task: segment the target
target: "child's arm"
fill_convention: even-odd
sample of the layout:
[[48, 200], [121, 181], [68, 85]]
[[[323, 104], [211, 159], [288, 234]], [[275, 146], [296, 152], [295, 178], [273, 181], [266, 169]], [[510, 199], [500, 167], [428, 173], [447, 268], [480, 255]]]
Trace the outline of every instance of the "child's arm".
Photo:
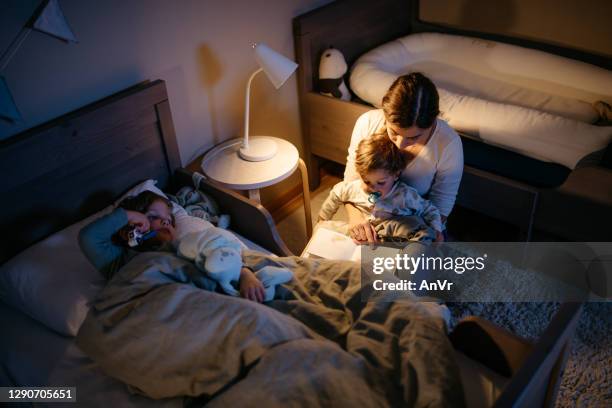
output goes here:
[[335, 185], [330, 192], [328, 196], [322, 205], [319, 213], [318, 220], [330, 220], [334, 215], [337, 211], [340, 205], [343, 204], [343, 192], [345, 188], [345, 182], [340, 182]]
[[112, 236], [121, 228], [130, 222], [137, 225], [139, 229], [148, 230], [148, 221], [143, 214], [127, 211], [121, 208], [117, 208], [112, 212], [92, 222], [80, 230], [79, 235], [79, 244], [81, 249], [90, 262], [107, 278], [110, 278], [123, 264], [126, 260], [127, 252], [126, 248], [116, 245], [112, 241]]
[[436, 206], [430, 201], [423, 198], [415, 191], [414, 195], [416, 215], [423, 217], [424, 221], [438, 233], [441, 233], [443, 230], [443, 226], [440, 212]]
[[240, 272], [239, 287], [240, 293], [242, 297], [259, 303], [263, 302], [265, 296], [263, 284], [259, 280], [252, 271], [248, 268], [243, 267]]

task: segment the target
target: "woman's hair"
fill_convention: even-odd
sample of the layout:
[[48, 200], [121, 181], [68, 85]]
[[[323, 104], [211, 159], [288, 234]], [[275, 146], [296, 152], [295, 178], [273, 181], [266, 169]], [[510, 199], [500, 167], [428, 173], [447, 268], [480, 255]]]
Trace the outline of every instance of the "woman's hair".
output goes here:
[[383, 99], [382, 106], [386, 120], [395, 125], [405, 129], [415, 125], [422, 129], [430, 128], [434, 122], [439, 113], [439, 96], [436, 87], [430, 79], [418, 72], [408, 74], [398, 77], [392, 84]]
[[[153, 203], [157, 201], [161, 201], [167, 205], [170, 210], [172, 210], [172, 203], [166, 198], [156, 194], [150, 191], [146, 190], [135, 196], [128, 197], [121, 201], [118, 206], [126, 210], [135, 211], [145, 214]], [[167, 243], [158, 235], [145, 241], [133, 249], [136, 249], [140, 251], [154, 251], [159, 249]], [[112, 236], [112, 241], [116, 244], [121, 246], [128, 247], [127, 237], [127, 233], [132, 227], [128, 225], [123, 227]], [[174, 227], [175, 221], [174, 217], [172, 214], [171, 217], [172, 224]]]
[[386, 133], [376, 133], [369, 137], [361, 140], [357, 148], [355, 165], [357, 171], [362, 177], [370, 171], [381, 169], [393, 174], [401, 172], [406, 167], [406, 159], [399, 149], [391, 141]]

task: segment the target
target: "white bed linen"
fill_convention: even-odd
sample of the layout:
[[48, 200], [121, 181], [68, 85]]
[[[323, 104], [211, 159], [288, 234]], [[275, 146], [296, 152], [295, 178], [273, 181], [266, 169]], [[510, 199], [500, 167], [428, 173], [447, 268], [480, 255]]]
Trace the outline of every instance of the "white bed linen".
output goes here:
[[361, 98], [378, 107], [381, 103], [381, 93], [375, 89], [384, 86], [380, 80], [387, 84], [383, 92], [388, 88], [386, 73], [394, 78], [405, 73], [419, 71], [430, 77], [438, 86], [453, 92], [493, 101], [531, 108], [568, 118], [590, 123], [597, 119], [597, 113], [591, 105], [600, 100], [612, 102], [612, 73], [608, 70], [578, 61], [545, 52], [497, 42], [468, 37], [436, 33], [419, 33], [406, 36], [382, 45], [361, 56], [351, 69], [350, 86]]

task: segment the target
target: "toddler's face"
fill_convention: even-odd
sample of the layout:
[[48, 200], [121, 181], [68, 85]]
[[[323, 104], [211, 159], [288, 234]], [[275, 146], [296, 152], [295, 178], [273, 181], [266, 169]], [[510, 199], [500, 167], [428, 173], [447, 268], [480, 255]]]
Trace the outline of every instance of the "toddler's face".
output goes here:
[[157, 200], [150, 205], [146, 213], [150, 223], [151, 230], [158, 231], [158, 235], [165, 241], [172, 241], [175, 237], [175, 228], [174, 228], [172, 216], [170, 208], [162, 200]]
[[375, 169], [361, 176], [363, 190], [368, 194], [375, 192], [380, 193], [380, 198], [384, 198], [391, 190], [399, 174], [394, 174], [382, 169]]

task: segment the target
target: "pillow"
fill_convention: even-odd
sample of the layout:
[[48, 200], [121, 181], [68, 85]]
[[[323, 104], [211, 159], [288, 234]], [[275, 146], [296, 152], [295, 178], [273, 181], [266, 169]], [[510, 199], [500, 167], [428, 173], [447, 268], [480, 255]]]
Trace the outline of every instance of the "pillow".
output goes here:
[[[20, 310], [46, 326], [62, 334], [75, 336], [89, 309], [89, 303], [105, 284], [105, 280], [82, 253], [78, 244], [78, 234], [80, 229], [95, 219], [111, 211], [113, 207], [109, 207], [52, 235], [40, 242], [26, 249], [0, 267], [0, 298], [9, 305]], [[152, 180], [147, 180], [128, 191], [122, 198], [147, 190], [163, 195]], [[177, 208], [175, 215], [182, 210]]]
[[[149, 179], [135, 186], [129, 190], [118, 199], [114, 203], [114, 207], [118, 206], [124, 199], [128, 197], [132, 197], [137, 195], [144, 191], [150, 191], [154, 193], [167, 199], [170, 199], [165, 193], [156, 186], [157, 180]], [[174, 202], [171, 202], [172, 206], [172, 212], [176, 219], [177, 214], [187, 214], [183, 207]]]
[[539, 160], [559, 163], [573, 170], [579, 160], [591, 153], [604, 148], [612, 141], [612, 127], [596, 126], [535, 110], [507, 104], [503, 104], [453, 93], [439, 88], [441, 116], [454, 128], [478, 137], [487, 143], [500, 146]]
[[419, 71], [428, 76], [437, 86], [454, 92], [497, 102], [511, 104], [539, 110], [564, 117], [592, 124], [598, 119], [597, 111], [591, 106], [595, 101], [612, 101], [612, 75], [609, 70], [553, 54], [494, 41], [489, 41], [468, 37], [436, 33], [419, 33], [409, 35], [382, 45], [361, 56], [351, 69], [350, 84], [353, 91], [362, 99], [378, 107], [385, 93], [395, 78], [403, 74]]

